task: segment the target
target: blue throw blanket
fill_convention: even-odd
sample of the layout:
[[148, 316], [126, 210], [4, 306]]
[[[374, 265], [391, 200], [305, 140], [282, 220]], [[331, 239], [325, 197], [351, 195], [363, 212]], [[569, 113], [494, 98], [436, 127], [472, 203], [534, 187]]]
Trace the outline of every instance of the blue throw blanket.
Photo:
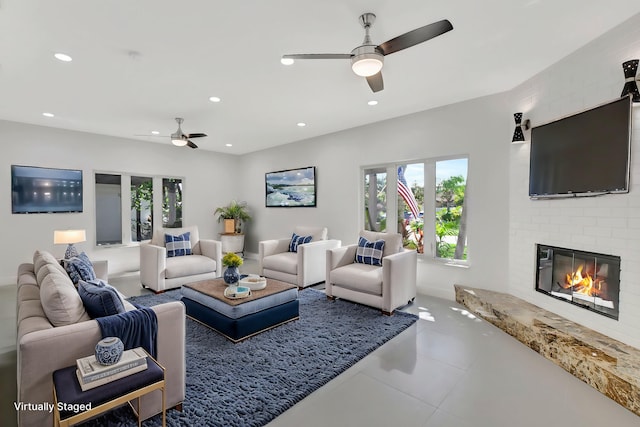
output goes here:
[[157, 358], [157, 317], [155, 313], [151, 308], [145, 307], [140, 307], [136, 310], [133, 310], [118, 314], [102, 317], [96, 319], [101, 329], [103, 338], [110, 337], [119, 337], [123, 343], [126, 350], [138, 347], [144, 348], [153, 358]]

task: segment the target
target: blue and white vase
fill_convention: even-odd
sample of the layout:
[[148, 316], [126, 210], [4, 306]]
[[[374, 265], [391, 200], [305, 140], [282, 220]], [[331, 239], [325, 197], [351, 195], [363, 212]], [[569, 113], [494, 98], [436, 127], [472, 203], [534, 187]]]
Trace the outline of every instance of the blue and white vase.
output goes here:
[[106, 365], [112, 365], [116, 363], [120, 360], [124, 350], [124, 346], [121, 340], [117, 337], [107, 337], [97, 343], [95, 349], [95, 357], [99, 364]]
[[239, 281], [240, 277], [240, 273], [238, 267], [227, 267], [223, 275], [223, 280], [229, 285], [235, 284]]

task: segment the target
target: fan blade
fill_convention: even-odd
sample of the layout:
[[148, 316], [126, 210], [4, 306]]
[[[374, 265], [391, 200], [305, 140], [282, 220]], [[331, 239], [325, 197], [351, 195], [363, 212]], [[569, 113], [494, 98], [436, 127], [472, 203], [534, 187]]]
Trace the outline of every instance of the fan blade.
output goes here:
[[204, 133], [192, 133], [185, 136], [188, 138], [196, 138], [205, 137], [208, 135]]
[[298, 59], [351, 59], [352, 55], [350, 54], [289, 54], [284, 56], [281, 58]]
[[198, 148], [198, 146], [196, 144], [189, 140], [187, 140], [187, 144], [186, 145], [191, 148], [194, 149]]
[[447, 20], [442, 20], [437, 22], [424, 26], [396, 37], [378, 46], [382, 51], [385, 56], [413, 46], [431, 39], [447, 32], [453, 29], [452, 24]]
[[381, 71], [374, 75], [367, 77], [366, 78], [367, 82], [371, 89], [374, 93], [378, 92], [384, 89], [383, 78], [382, 76]]

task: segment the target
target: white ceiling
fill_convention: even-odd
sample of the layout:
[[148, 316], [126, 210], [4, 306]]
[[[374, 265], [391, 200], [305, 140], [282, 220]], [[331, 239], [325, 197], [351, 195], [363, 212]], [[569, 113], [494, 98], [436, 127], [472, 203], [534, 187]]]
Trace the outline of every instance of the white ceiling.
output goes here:
[[[175, 117], [184, 117], [184, 132], [204, 132], [210, 136], [195, 140], [201, 149], [242, 154], [489, 94], [508, 90], [640, 11], [639, 0], [386, 0], [255, 0], [235, 1], [201, 0], [0, 0], [0, 119], [168, 144], [170, 139], [144, 136], [156, 129], [166, 136], [176, 130]], [[354, 75], [347, 60], [306, 60], [284, 67], [279, 58], [286, 53], [348, 53], [362, 42], [363, 32], [357, 18], [365, 11], [378, 15], [370, 35], [377, 45], [409, 30], [446, 18], [453, 24], [454, 30], [429, 41], [386, 57], [383, 71], [385, 90], [373, 95], [363, 78]], [[53, 58], [55, 52], [70, 54], [74, 61], [65, 64]], [[210, 95], [222, 98], [220, 104], [207, 101]], [[368, 100], [379, 100], [375, 107], [367, 106]], [[43, 112], [55, 113], [55, 118], [42, 117]], [[306, 128], [295, 126], [306, 121]]]

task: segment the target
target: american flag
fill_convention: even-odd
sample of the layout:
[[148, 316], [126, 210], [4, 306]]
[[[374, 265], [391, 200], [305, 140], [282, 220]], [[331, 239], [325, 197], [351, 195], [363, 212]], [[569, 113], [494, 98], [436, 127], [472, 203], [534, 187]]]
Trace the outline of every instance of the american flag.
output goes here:
[[404, 171], [406, 166], [398, 166], [398, 192], [403, 199], [413, 215], [414, 219], [418, 219], [419, 215], [419, 208], [416, 200], [411, 189], [407, 184], [406, 180], [404, 176]]

